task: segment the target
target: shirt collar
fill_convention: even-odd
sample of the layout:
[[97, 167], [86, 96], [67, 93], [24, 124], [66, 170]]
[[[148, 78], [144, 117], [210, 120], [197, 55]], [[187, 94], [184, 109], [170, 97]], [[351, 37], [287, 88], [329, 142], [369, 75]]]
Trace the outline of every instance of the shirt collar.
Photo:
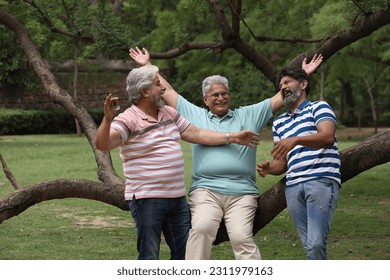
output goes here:
[[219, 118], [221, 121], [227, 117], [233, 117], [233, 111], [230, 109], [229, 109], [227, 114], [225, 116], [221, 117], [220, 117], [217, 115], [213, 113], [212, 113], [209, 109], [208, 114], [209, 119], [211, 119], [215, 117], [215, 118]]
[[290, 109], [287, 112], [288, 115], [293, 115], [293, 114], [301, 112], [304, 108], [310, 104], [310, 100], [309, 99], [305, 99], [295, 110], [296, 111], [292, 113]]
[[[137, 105], [133, 104], [132, 104], [131, 108], [135, 111], [137, 115], [138, 115], [144, 120], [151, 122], [156, 122], [156, 120], [150, 116], [140, 109]], [[160, 119], [161, 117], [160, 112], [161, 114], [161, 110], [159, 108], [158, 118]]]

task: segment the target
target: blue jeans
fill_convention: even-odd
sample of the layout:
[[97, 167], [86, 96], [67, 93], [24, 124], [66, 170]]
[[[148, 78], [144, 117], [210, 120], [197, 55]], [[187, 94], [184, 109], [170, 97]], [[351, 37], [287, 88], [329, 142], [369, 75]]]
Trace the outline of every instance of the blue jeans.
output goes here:
[[186, 198], [185, 196], [178, 198], [157, 198], [135, 199], [128, 201], [130, 210], [135, 222], [137, 237], [137, 249], [139, 254], [138, 259], [143, 260], [158, 260], [160, 251], [161, 233], [163, 233], [171, 252], [171, 260], [181, 260], [185, 258], [185, 253], [186, 243], [190, 227], [190, 212]]
[[319, 179], [304, 182], [290, 187], [286, 187], [285, 192], [288, 209], [294, 221], [294, 223], [307, 254], [307, 259], [323, 260], [327, 259], [327, 239], [334, 212], [337, 206], [340, 185], [335, 181], [325, 178], [317, 178]]

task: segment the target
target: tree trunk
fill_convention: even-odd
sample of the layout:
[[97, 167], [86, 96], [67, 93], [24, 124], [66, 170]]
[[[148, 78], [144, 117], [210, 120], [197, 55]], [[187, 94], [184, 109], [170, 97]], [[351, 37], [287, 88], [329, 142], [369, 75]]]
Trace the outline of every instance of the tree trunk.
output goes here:
[[[78, 56], [78, 51], [76, 43], [74, 46], [74, 63], [73, 82], [73, 96], [77, 101], [78, 95], [78, 64], [77, 60]], [[81, 136], [81, 129], [79, 123], [77, 119], [75, 119], [76, 131], [77, 135], [80, 136]]]
[[375, 104], [375, 100], [374, 95], [372, 90], [375, 88], [375, 84], [372, 86], [370, 86], [368, 79], [365, 78], [364, 80], [370, 100], [370, 104], [373, 121], [374, 127], [374, 133], [377, 133], [378, 131], [378, 125], [376, 108]]
[[353, 95], [352, 88], [350, 83], [351, 82], [342, 80], [340, 81], [341, 85], [340, 110], [339, 115], [339, 120], [344, 124], [349, 125], [355, 121], [355, 117], [359, 114], [356, 110], [356, 104], [355, 99]]

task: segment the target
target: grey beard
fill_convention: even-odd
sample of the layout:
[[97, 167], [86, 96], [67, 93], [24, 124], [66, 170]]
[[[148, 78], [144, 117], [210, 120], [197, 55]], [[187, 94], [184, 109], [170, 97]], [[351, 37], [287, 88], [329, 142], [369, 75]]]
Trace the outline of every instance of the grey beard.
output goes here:
[[299, 98], [301, 95], [301, 90], [298, 88], [294, 88], [296, 89], [291, 90], [291, 94], [287, 97], [283, 99], [283, 102], [284, 106], [289, 107], [295, 103]]
[[164, 99], [160, 97], [156, 97], [154, 100], [156, 105], [160, 108], [164, 107], [166, 104]]

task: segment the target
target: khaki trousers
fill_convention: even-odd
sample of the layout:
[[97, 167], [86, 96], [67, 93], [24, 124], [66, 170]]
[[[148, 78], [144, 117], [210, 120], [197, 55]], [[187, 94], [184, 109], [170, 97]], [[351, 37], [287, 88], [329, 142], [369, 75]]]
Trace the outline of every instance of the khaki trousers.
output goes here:
[[191, 260], [207, 260], [211, 259], [212, 244], [214, 241], [221, 222], [223, 218], [234, 254], [236, 260], [258, 260], [262, 258], [253, 237], [253, 221], [257, 207], [257, 201], [258, 195], [224, 195], [202, 188], [198, 188], [190, 193], [189, 200], [191, 215], [191, 227], [186, 248], [186, 259]]

